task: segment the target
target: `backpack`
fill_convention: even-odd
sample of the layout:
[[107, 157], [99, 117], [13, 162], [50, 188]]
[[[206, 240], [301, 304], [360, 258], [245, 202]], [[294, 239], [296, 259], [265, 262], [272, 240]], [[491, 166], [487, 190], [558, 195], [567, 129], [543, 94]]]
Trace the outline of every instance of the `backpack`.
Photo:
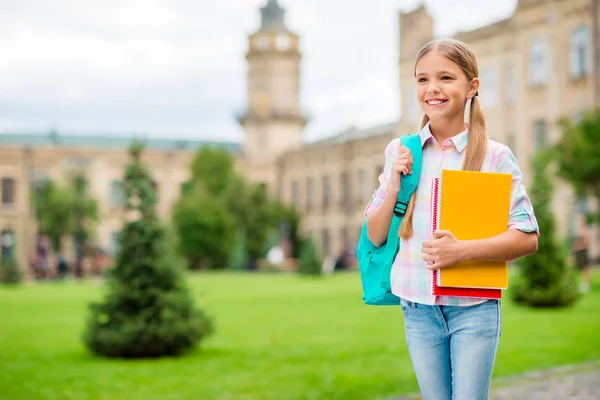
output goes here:
[[422, 157], [422, 148], [419, 134], [409, 134], [400, 137], [401, 142], [411, 151], [413, 158], [412, 174], [401, 176], [401, 184], [388, 235], [387, 241], [378, 248], [369, 240], [367, 232], [367, 220], [364, 221], [356, 252], [359, 264], [360, 275], [363, 291], [363, 301], [368, 305], [399, 305], [401, 299], [392, 293], [390, 281], [391, 269], [399, 249], [399, 242], [398, 231], [409, 201], [418, 184], [421, 171]]

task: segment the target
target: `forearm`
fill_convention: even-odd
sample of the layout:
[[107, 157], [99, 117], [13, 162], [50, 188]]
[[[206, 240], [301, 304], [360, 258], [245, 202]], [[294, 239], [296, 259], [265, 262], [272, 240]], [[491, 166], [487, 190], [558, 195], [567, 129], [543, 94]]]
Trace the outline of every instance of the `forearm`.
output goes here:
[[462, 241], [462, 258], [465, 260], [486, 260], [509, 261], [537, 252], [537, 235], [534, 233], [527, 233], [514, 229], [510, 229], [501, 234], [487, 239], [471, 240]]
[[390, 188], [389, 187], [386, 197], [380, 207], [369, 216], [367, 222], [367, 227], [369, 240], [377, 247], [381, 246], [387, 240], [388, 234], [392, 219], [394, 209], [398, 196], [398, 192]]

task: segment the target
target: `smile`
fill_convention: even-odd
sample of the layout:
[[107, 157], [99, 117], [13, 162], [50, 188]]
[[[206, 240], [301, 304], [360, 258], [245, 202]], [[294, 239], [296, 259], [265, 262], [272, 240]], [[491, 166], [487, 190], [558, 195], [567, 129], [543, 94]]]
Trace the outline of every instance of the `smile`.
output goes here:
[[430, 100], [426, 100], [426, 103], [430, 106], [434, 106], [434, 107], [443, 105], [444, 104], [448, 101], [444, 99], [432, 99]]

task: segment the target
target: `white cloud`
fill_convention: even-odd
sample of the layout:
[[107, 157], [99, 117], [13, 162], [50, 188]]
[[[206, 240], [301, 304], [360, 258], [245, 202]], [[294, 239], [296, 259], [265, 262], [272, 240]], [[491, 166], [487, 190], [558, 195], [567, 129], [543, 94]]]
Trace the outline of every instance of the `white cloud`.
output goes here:
[[[0, 127], [2, 131], [45, 131], [52, 128], [79, 133], [122, 132], [138, 131], [157, 136], [178, 136], [240, 140], [243, 134], [233, 116], [245, 106], [247, 36], [259, 27], [259, 9], [267, 0], [223, 0], [215, 1], [181, 0], [5, 0], [0, 3]], [[396, 119], [400, 111], [397, 60], [398, 11], [414, 8], [418, 0], [279, 0], [287, 10], [287, 26], [301, 36], [302, 103], [312, 119], [305, 132], [308, 139], [331, 134], [347, 125], [368, 125]], [[473, 0], [429, 1], [427, 5], [437, 22], [437, 34], [448, 34], [460, 29], [470, 29], [509, 15], [517, 0], [488, 3]]]

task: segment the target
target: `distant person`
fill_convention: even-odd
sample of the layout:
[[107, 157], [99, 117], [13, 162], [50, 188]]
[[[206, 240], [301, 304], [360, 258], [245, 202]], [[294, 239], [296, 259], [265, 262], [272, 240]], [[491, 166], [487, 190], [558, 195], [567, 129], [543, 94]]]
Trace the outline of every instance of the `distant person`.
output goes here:
[[[487, 399], [501, 331], [501, 308], [499, 300], [431, 295], [432, 269], [447, 268], [464, 260], [513, 260], [535, 252], [537, 248], [538, 227], [531, 203], [527, 195], [516, 158], [507, 146], [488, 139], [485, 123], [478, 98], [480, 83], [477, 61], [470, 48], [464, 42], [449, 39], [430, 42], [418, 52], [414, 69], [417, 101], [425, 114], [421, 124], [422, 166], [418, 187], [410, 202], [399, 230], [400, 246], [391, 271], [391, 292], [399, 297], [404, 318], [406, 341], [423, 400], [474, 399]], [[496, 236], [480, 240], [458, 240], [451, 231], [437, 230], [432, 237], [430, 230], [430, 191], [432, 179], [437, 178], [443, 169], [507, 173], [512, 175], [511, 207], [506, 231]], [[378, 247], [386, 241], [401, 184], [401, 175], [412, 174], [413, 159], [409, 149], [396, 138], [385, 148], [385, 168], [379, 179], [379, 186], [365, 210], [369, 238]], [[470, 101], [468, 126], [464, 120], [466, 105]]]
[[58, 255], [57, 266], [57, 278], [61, 280], [65, 278], [68, 273], [69, 269], [68, 261], [66, 259], [63, 254]]
[[43, 235], [39, 238], [37, 249], [37, 256], [39, 271], [39, 275], [41, 279], [45, 279], [50, 278], [51, 273], [50, 268], [50, 259], [49, 261], [50, 253], [50, 249], [49, 240], [47, 236]]
[[572, 250], [576, 265], [582, 273], [582, 281], [579, 288], [581, 293], [585, 293], [589, 291], [591, 280], [591, 267], [588, 253], [591, 241], [590, 233], [584, 216], [581, 216], [578, 221], [577, 233], [572, 243]]

